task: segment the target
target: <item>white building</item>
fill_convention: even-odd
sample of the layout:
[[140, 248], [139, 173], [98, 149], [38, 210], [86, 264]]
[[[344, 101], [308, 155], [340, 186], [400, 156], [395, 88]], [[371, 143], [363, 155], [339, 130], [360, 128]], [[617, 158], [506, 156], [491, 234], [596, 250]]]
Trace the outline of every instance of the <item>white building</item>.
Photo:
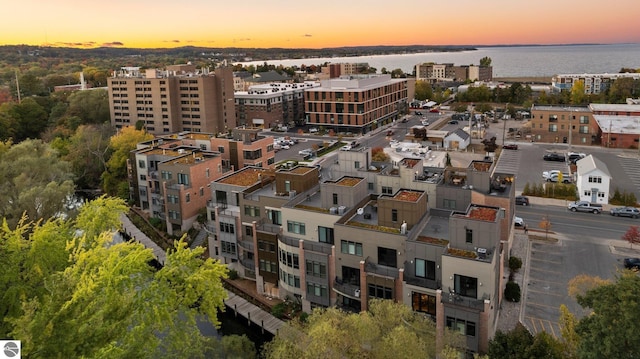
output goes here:
[[471, 137], [468, 132], [467, 132], [462, 129], [457, 129], [447, 135], [444, 139], [444, 147], [449, 149], [462, 150], [466, 149], [468, 145], [469, 145], [471, 141]]
[[610, 189], [611, 176], [605, 163], [590, 155], [576, 162], [577, 168], [577, 178], [576, 182], [580, 201], [587, 201], [602, 204], [608, 204], [608, 200], [610, 195]]

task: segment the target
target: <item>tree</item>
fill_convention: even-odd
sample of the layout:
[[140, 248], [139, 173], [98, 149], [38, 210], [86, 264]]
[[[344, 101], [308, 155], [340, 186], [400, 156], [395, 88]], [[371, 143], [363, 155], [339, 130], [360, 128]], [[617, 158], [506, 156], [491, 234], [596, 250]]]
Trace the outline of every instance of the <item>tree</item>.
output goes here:
[[431, 84], [426, 81], [418, 80], [420, 81], [416, 81], [415, 86], [415, 98], [418, 100], [424, 101], [425, 100], [432, 99], [434, 94]]
[[75, 187], [69, 164], [59, 158], [58, 154], [47, 144], [39, 140], [27, 140], [15, 145], [10, 142], [5, 142], [0, 153], [0, 199], [0, 218], [5, 218], [10, 226], [16, 225], [24, 213], [29, 220], [37, 221], [41, 219], [46, 220], [54, 216], [65, 212], [65, 206], [68, 199], [72, 196]]
[[40, 135], [48, 125], [48, 116], [46, 110], [32, 97], [26, 98], [19, 104], [15, 103], [8, 103], [3, 105], [0, 109], [2, 112], [6, 111], [6, 115], [11, 119], [11, 123], [13, 126], [13, 140], [17, 142], [27, 139], [34, 139], [39, 138]]
[[389, 156], [385, 153], [382, 147], [376, 147], [372, 149], [372, 160], [378, 162], [385, 162], [389, 160]]
[[489, 358], [530, 359], [546, 358], [556, 359], [564, 359], [563, 347], [561, 343], [546, 332], [542, 332], [538, 333], [534, 336], [519, 322], [514, 329], [509, 332], [505, 333], [501, 331], [497, 331], [494, 337], [489, 343], [488, 354]]
[[123, 198], [128, 198], [129, 194], [127, 181], [126, 162], [129, 157], [129, 153], [136, 148], [137, 144], [144, 141], [151, 140], [154, 136], [142, 130], [137, 130], [130, 126], [123, 128], [115, 135], [110, 138], [110, 150], [113, 152], [107, 164], [107, 169], [102, 175], [102, 182], [104, 191], [111, 195], [117, 195]]
[[81, 125], [69, 139], [65, 147], [66, 154], [64, 157], [72, 166], [78, 188], [89, 189], [95, 189], [100, 188], [102, 174], [107, 169], [107, 165], [111, 152], [109, 145], [109, 140], [113, 133], [113, 130], [109, 123], [100, 125]]
[[[292, 322], [282, 328], [273, 340], [265, 346], [264, 355], [268, 358], [309, 358], [330, 357], [353, 358], [406, 358], [410, 357], [433, 358], [440, 350], [436, 350], [436, 328], [434, 322], [414, 312], [408, 306], [388, 300], [373, 299], [369, 301], [370, 309], [367, 313], [347, 313], [336, 308], [316, 309], [308, 318], [306, 324], [299, 321]], [[458, 348], [463, 340], [459, 334], [445, 330], [442, 340], [442, 348]]]
[[580, 339], [576, 332], [576, 327], [578, 323], [576, 318], [563, 303], [560, 307], [560, 318], [559, 323], [564, 350], [564, 358], [569, 359], [577, 359], [577, 350]]
[[549, 230], [551, 229], [551, 223], [547, 215], [543, 216], [543, 217], [539, 223], [539, 227], [544, 230], [545, 230], [546, 239], [548, 239]]
[[585, 85], [583, 81], [582, 80], [578, 80], [573, 83], [571, 90], [571, 104], [575, 105], [579, 105], [584, 103], [586, 99], [585, 89]]
[[82, 119], [82, 124], [101, 124], [109, 122], [110, 116], [108, 94], [107, 90], [97, 89], [89, 91], [76, 91], [69, 96], [69, 106], [67, 111], [67, 115], [72, 116], [76, 116]]
[[584, 296], [578, 296], [577, 301], [582, 307], [591, 309], [591, 314], [580, 319], [576, 331], [580, 338], [578, 349], [578, 357], [587, 359], [604, 358], [634, 358], [640, 351], [640, 343], [635, 335], [640, 331], [640, 312], [637, 307], [637, 301], [640, 294], [640, 277], [630, 271], [626, 271], [616, 278], [616, 282], [600, 286], [588, 291]]
[[628, 230], [623, 234], [622, 239], [630, 243], [630, 247], [633, 248], [633, 244], [635, 244], [640, 243], [640, 231], [638, 226], [630, 226]]
[[104, 197], [84, 205], [75, 221], [58, 219], [46, 222], [30, 223], [23, 222], [13, 232], [5, 226], [0, 234], [0, 254], [3, 264], [0, 285], [3, 295], [0, 308], [7, 321], [2, 323], [0, 336], [22, 338], [24, 356], [45, 357], [107, 357], [111, 358], [190, 357], [204, 357], [204, 353], [215, 345], [215, 341], [202, 336], [196, 324], [196, 318], [207, 318], [215, 325], [219, 325], [216, 316], [226, 294], [221, 281], [226, 275], [226, 267], [210, 259], [202, 259], [203, 247], [191, 251], [183, 241], [176, 242], [175, 248], [168, 253], [164, 267], [158, 270], [148, 264], [153, 257], [152, 251], [135, 242], [112, 243], [113, 232], [119, 225], [119, 216], [126, 208], [122, 200]]
[[480, 62], [480, 66], [491, 66], [492, 62], [492, 59], [490, 57], [486, 56], [482, 58], [481, 57], [479, 64]]
[[576, 298], [580, 295], [585, 295], [588, 291], [603, 285], [612, 283], [611, 281], [601, 278], [597, 276], [590, 276], [585, 274], [581, 274], [576, 276], [569, 281], [568, 286], [568, 293], [571, 297]]

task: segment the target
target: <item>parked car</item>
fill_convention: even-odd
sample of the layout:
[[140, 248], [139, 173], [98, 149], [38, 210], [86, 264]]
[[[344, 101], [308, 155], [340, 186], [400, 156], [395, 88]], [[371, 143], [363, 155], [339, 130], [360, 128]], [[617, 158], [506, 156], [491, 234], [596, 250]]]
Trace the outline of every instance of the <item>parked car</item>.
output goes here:
[[543, 179], [547, 181], [548, 182], [554, 182], [571, 183], [572, 179], [569, 173], [564, 173], [558, 170], [554, 170], [546, 172], [548, 171], [543, 172]]
[[422, 115], [422, 112], [421, 111], [417, 111], [416, 110], [415, 115]]
[[523, 227], [524, 225], [524, 220], [520, 217], [515, 216], [514, 219], [514, 225], [517, 227]]
[[458, 120], [452, 120], [447, 123], [449, 124], [457, 124], [459, 123]]
[[565, 162], [565, 155], [553, 152], [552, 153], [548, 153], [543, 156], [543, 160], [548, 161], [554, 161], [561, 162]]
[[515, 204], [518, 205], [528, 206], [529, 204], [529, 198], [525, 196], [516, 196], [515, 199]]
[[514, 150], [518, 150], [518, 145], [516, 144], [505, 144], [504, 146], [503, 144], [503, 149]]
[[421, 123], [423, 126], [428, 126], [430, 125], [429, 121], [425, 120], [422, 120]]
[[388, 130], [386, 134], [386, 136], [392, 136], [394, 133], [394, 131], [392, 130]]
[[602, 212], [602, 204], [592, 203], [585, 201], [577, 201], [570, 203], [568, 206], [568, 210], [570, 210], [573, 212], [579, 211], [582, 212], [591, 212], [595, 214], [598, 214]]
[[431, 113], [440, 113], [439, 109], [435, 108], [428, 111]]
[[314, 127], [313, 127], [309, 129], [309, 133], [315, 133], [319, 132], [318, 128]]
[[312, 150], [310, 149], [303, 149], [298, 152], [299, 155], [305, 156], [310, 155], [312, 154]]
[[616, 208], [612, 208], [609, 213], [613, 216], [622, 216], [635, 218], [639, 218], [640, 216], [640, 212], [637, 208], [631, 207], [620, 207]]
[[585, 155], [587, 154], [583, 153], [570, 152], [567, 154], [567, 158], [570, 163], [574, 164], [579, 160], [587, 156]]
[[625, 258], [624, 261], [624, 267], [627, 269], [640, 270], [640, 258]]
[[352, 147], [349, 145], [345, 145], [341, 147], [340, 150], [343, 151], [350, 151]]

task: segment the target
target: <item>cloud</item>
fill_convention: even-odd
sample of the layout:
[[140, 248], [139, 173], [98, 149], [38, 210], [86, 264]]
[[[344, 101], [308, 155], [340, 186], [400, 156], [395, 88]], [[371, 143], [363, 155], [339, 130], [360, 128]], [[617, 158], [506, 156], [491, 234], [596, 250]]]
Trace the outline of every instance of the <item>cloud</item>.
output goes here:
[[100, 46], [105, 47], [117, 47], [124, 46], [124, 43], [118, 41], [114, 41], [112, 42], [104, 43]]
[[233, 39], [234, 44], [236, 42], [252, 41], [251, 40], [251, 38], [241, 38], [239, 39]]
[[179, 43], [182, 41], [178, 40], [174, 39], [175, 40], [164, 40], [163, 42]]
[[312, 37], [312, 35], [310, 34], [304, 34], [303, 37]]
[[96, 46], [96, 42], [56, 42], [52, 44], [47, 44], [51, 46], [62, 47], [85, 48], [91, 48]]

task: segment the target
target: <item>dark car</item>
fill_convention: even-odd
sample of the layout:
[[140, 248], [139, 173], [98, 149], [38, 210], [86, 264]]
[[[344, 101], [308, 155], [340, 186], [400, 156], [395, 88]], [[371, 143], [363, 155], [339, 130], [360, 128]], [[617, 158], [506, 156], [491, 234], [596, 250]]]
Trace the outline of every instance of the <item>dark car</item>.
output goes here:
[[452, 120], [447, 123], [451, 124], [458, 124], [459, 123], [458, 120]]
[[416, 110], [415, 115], [422, 115], [422, 112], [421, 111], [417, 111]]
[[548, 161], [554, 161], [561, 162], [565, 162], [565, 156], [562, 154], [557, 153], [553, 152], [555, 153], [548, 153], [543, 156], [543, 160]]
[[616, 208], [612, 208], [609, 213], [613, 216], [622, 216], [636, 218], [640, 217], [640, 212], [637, 208], [631, 207], [620, 207]]
[[400, 121], [403, 123], [407, 123], [408, 121], [408, 119], [406, 118], [404, 118]]
[[388, 136], [392, 136], [394, 133], [394, 131], [392, 130], [388, 130], [386, 134]]
[[528, 206], [529, 204], [529, 198], [525, 196], [516, 196], [515, 199], [515, 204], [518, 205]]
[[503, 149], [514, 150], [518, 150], [518, 145], [516, 144], [505, 144], [504, 146], [503, 144]]
[[624, 261], [624, 266], [627, 270], [628, 269], [640, 270], [640, 258], [625, 258]]

